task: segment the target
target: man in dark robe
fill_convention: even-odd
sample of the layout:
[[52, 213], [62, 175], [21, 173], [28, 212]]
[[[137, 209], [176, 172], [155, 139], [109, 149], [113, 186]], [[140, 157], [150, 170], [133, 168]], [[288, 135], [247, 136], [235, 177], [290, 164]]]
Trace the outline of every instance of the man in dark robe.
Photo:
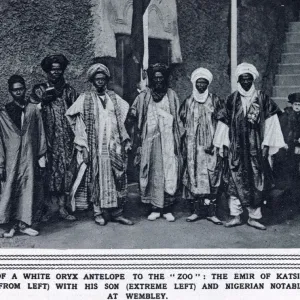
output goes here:
[[[66, 220], [74, 221], [76, 218], [68, 212], [67, 196], [69, 192], [72, 176], [70, 169], [70, 165], [73, 155], [73, 145], [74, 135], [70, 126], [65, 116], [67, 109], [73, 104], [77, 97], [75, 89], [65, 82], [64, 76], [64, 72], [69, 62], [63, 54], [46, 56], [41, 63], [42, 70], [47, 73], [47, 82], [34, 86], [31, 95], [31, 102], [40, 104], [46, 134], [48, 150], [47, 151], [47, 190], [53, 204], [57, 198], [60, 217]], [[48, 212], [45, 219], [50, 216], [50, 212]]]
[[133, 222], [123, 216], [123, 212], [127, 196], [127, 152], [131, 146], [129, 137], [124, 125], [129, 107], [128, 103], [119, 96], [113, 91], [107, 89], [107, 85], [110, 78], [110, 71], [106, 66], [100, 63], [95, 63], [89, 69], [87, 73], [88, 79], [93, 85], [92, 90], [81, 94], [74, 104], [68, 110], [66, 115], [74, 131], [75, 135], [74, 143], [78, 152], [78, 164], [84, 162], [87, 166], [86, 172], [79, 186], [75, 196], [75, 205], [78, 210], [83, 210], [88, 208], [91, 203], [93, 206], [95, 223], [101, 226], [105, 226], [110, 217], [112, 221], [127, 225], [133, 225]]
[[160, 63], [150, 66], [148, 74], [149, 78], [149, 88], [147, 88], [138, 95], [130, 109], [128, 117], [128, 124], [137, 124], [134, 134], [138, 143], [135, 163], [139, 171], [139, 180], [142, 202], [151, 205], [151, 212], [147, 219], [152, 221], [157, 219], [162, 215], [169, 222], [176, 221], [172, 213], [172, 207], [179, 187], [181, 182], [182, 164], [182, 158], [180, 148], [180, 141], [182, 133], [182, 125], [178, 115], [179, 107], [179, 100], [176, 94], [172, 89], [168, 88], [168, 80], [169, 72], [166, 65]]
[[223, 163], [222, 159], [216, 152], [213, 145], [213, 139], [217, 122], [217, 114], [224, 104], [222, 100], [214, 94], [208, 92], [208, 88], [213, 78], [212, 74], [208, 69], [202, 68], [198, 68], [191, 74], [191, 81], [193, 85], [193, 93], [183, 103], [180, 108], [179, 114], [185, 130], [184, 139], [183, 138], [184, 145], [183, 149], [186, 149], [184, 157], [183, 192], [183, 199], [187, 199], [191, 207], [192, 214], [185, 220], [188, 222], [193, 222], [199, 219], [206, 207], [208, 207], [208, 214], [207, 219], [217, 225], [223, 224], [216, 216], [216, 203], [218, 191], [221, 185], [222, 171], [220, 164]]
[[41, 172], [40, 167], [45, 167], [46, 142], [42, 119], [40, 111], [36, 105], [29, 103], [26, 99], [26, 87], [24, 79], [18, 75], [12, 75], [8, 81], [9, 91], [14, 101], [7, 103], [4, 109], [0, 111], [0, 178], [3, 183], [0, 198], [0, 223], [2, 224], [11, 222], [12, 227], [9, 232], [4, 233], [3, 237], [12, 237], [17, 230], [30, 236], [36, 236], [39, 232], [31, 227], [34, 217], [35, 196], [38, 192], [36, 183]]
[[293, 196], [294, 201], [298, 201], [300, 194], [300, 93], [293, 93], [288, 96], [288, 102], [292, 105], [285, 108], [284, 113], [280, 117], [280, 122], [285, 141], [287, 144], [287, 149], [283, 149], [275, 156], [274, 165], [274, 169], [275, 177], [278, 182], [278, 185], [282, 186], [282, 188], [290, 190]]
[[230, 172], [229, 185], [228, 189], [230, 214], [233, 218], [224, 225], [227, 227], [232, 227], [241, 224], [240, 216], [243, 211], [243, 207], [247, 208], [249, 214], [248, 225], [257, 229], [266, 230], [265, 226], [258, 221], [262, 218], [261, 209], [263, 192], [273, 187], [271, 170], [268, 158], [276, 153], [279, 149], [285, 145], [278, 118], [279, 108], [266, 94], [261, 91], [256, 90], [253, 82], [259, 75], [256, 69], [253, 65], [246, 63], [242, 63], [237, 67], [236, 74], [238, 81], [238, 90], [229, 96], [223, 109], [219, 111], [217, 128], [214, 140], [214, 145], [219, 148], [221, 153], [228, 155]]

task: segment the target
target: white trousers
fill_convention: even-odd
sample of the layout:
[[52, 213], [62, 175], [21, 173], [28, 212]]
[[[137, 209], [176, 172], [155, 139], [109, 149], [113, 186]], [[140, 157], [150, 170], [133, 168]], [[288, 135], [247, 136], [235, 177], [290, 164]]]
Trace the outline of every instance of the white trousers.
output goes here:
[[[243, 209], [240, 201], [237, 197], [231, 196], [230, 195], [229, 202], [230, 216], [238, 216], [242, 214], [243, 213]], [[254, 208], [252, 207], [247, 207], [248, 212], [249, 214], [249, 218], [256, 219], [260, 219], [262, 218], [261, 207]]]

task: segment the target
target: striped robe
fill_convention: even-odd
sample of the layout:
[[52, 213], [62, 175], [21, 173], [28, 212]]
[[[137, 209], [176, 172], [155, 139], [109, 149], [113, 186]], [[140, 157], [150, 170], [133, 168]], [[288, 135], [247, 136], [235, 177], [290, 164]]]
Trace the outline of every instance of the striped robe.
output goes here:
[[126, 174], [127, 164], [127, 156], [124, 149], [125, 143], [129, 138], [124, 125], [129, 106], [125, 101], [112, 91], [106, 91], [105, 95], [107, 106], [104, 108], [96, 92], [93, 91], [82, 94], [69, 109], [66, 114], [75, 134], [74, 144], [78, 151], [77, 159], [79, 164], [82, 160], [82, 156], [81, 151], [83, 147], [87, 148], [89, 153], [89, 164], [85, 175], [79, 187], [75, 196], [75, 200], [77, 209], [84, 209], [88, 208], [90, 202], [100, 206], [102, 208], [114, 208], [118, 207], [118, 200], [126, 198], [127, 188], [127, 178]]

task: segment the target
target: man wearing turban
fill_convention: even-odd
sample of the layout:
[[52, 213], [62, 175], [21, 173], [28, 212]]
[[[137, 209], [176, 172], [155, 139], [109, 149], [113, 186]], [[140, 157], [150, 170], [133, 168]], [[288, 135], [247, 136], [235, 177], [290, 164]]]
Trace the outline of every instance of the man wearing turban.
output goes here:
[[109, 218], [113, 221], [126, 225], [133, 225], [133, 222], [123, 216], [123, 211], [127, 196], [127, 152], [131, 146], [129, 137], [124, 124], [129, 108], [129, 104], [113, 91], [107, 89], [107, 84], [111, 76], [108, 68], [104, 64], [98, 63], [91, 65], [87, 72], [87, 77], [93, 86], [91, 90], [80, 95], [76, 101], [68, 110], [66, 114], [75, 134], [74, 144], [78, 152], [77, 159], [79, 165], [83, 162], [87, 165], [87, 169], [75, 195], [75, 203], [77, 211], [87, 209], [92, 203], [94, 214], [95, 223], [101, 226], [105, 226]]
[[217, 160], [219, 168], [221, 163], [221, 157], [218, 157], [213, 145], [213, 139], [217, 122], [217, 114], [224, 103], [220, 98], [213, 94], [209, 93], [208, 88], [212, 81], [213, 77], [212, 73], [208, 69], [202, 68], [198, 68], [191, 74], [191, 81], [193, 85], [193, 93], [183, 103], [180, 108], [179, 114], [185, 130], [183, 142], [185, 151], [183, 151], [184, 155], [183, 192], [183, 198], [188, 200], [190, 204], [192, 215], [185, 220], [188, 222], [193, 222], [199, 219], [201, 212], [201, 206], [207, 205], [208, 209], [208, 215], [207, 219], [217, 225], [223, 224], [216, 216], [216, 199], [217, 193], [221, 180], [221, 172], [217, 168]]
[[229, 200], [229, 204], [231, 219], [224, 225], [227, 227], [233, 227], [241, 224], [240, 216], [244, 207], [248, 210], [249, 216], [247, 224], [257, 229], [266, 230], [265, 226], [258, 221], [262, 218], [261, 208], [264, 192], [273, 187], [272, 172], [268, 158], [276, 153], [281, 147], [285, 147], [285, 145], [278, 117], [280, 110], [278, 106], [263, 92], [255, 89], [254, 80], [260, 75], [253, 64], [243, 63], [237, 66], [236, 75], [238, 83], [238, 90], [228, 97], [225, 104], [224, 109], [220, 110], [218, 116], [218, 124], [214, 140], [214, 144], [224, 156], [228, 156], [229, 164], [229, 184], [228, 188]]
[[[69, 62], [63, 54], [46, 56], [41, 63], [41, 67], [47, 75], [47, 82], [40, 84], [34, 86], [31, 95], [31, 102], [38, 103], [41, 108], [48, 148], [47, 153], [47, 178], [46, 187], [47, 193], [51, 198], [52, 202], [57, 199], [59, 207], [59, 213], [61, 218], [72, 221], [76, 218], [68, 212], [67, 205], [67, 195], [69, 191], [72, 178], [72, 174], [69, 169], [72, 158], [73, 150], [73, 144], [74, 136], [71, 128], [65, 116], [67, 109], [73, 104], [77, 97], [77, 94], [74, 88], [64, 81], [64, 72]], [[48, 201], [48, 211], [44, 219], [45, 220], [50, 217], [50, 201]]]
[[138, 95], [131, 108], [128, 117], [128, 123], [135, 124], [135, 138], [138, 142], [135, 164], [139, 171], [139, 182], [142, 202], [151, 205], [151, 212], [147, 219], [152, 221], [158, 219], [162, 214], [165, 219], [171, 222], [176, 220], [172, 213], [172, 208], [179, 186], [181, 178], [182, 161], [180, 149], [180, 142], [182, 127], [178, 114], [179, 106], [179, 100], [176, 94], [172, 89], [168, 88], [168, 83], [169, 71], [166, 65], [158, 63], [151, 66], [148, 71], [149, 83], [149, 88], [147, 88]]

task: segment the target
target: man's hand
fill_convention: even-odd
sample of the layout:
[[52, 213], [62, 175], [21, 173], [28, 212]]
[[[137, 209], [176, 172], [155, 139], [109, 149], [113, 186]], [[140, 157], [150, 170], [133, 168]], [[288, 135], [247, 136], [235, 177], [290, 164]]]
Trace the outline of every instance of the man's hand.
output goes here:
[[125, 152], [127, 152], [131, 150], [132, 150], [132, 146], [130, 140], [126, 140], [125, 143], [125, 147], [124, 145]]
[[262, 154], [264, 158], [268, 157], [269, 153], [269, 147], [268, 146], [264, 146], [262, 153]]
[[38, 163], [40, 168], [45, 168], [46, 166], [46, 156], [45, 155], [41, 157], [38, 161]]
[[5, 181], [5, 169], [4, 168], [0, 168], [0, 179], [1, 181]]
[[82, 151], [83, 158], [83, 162], [86, 164], [90, 163], [89, 162], [89, 157], [87, 149], [84, 147]]
[[136, 155], [134, 159], [134, 166], [138, 166], [140, 164], [141, 160], [141, 155], [142, 149], [143, 148], [139, 147], [136, 152]]

